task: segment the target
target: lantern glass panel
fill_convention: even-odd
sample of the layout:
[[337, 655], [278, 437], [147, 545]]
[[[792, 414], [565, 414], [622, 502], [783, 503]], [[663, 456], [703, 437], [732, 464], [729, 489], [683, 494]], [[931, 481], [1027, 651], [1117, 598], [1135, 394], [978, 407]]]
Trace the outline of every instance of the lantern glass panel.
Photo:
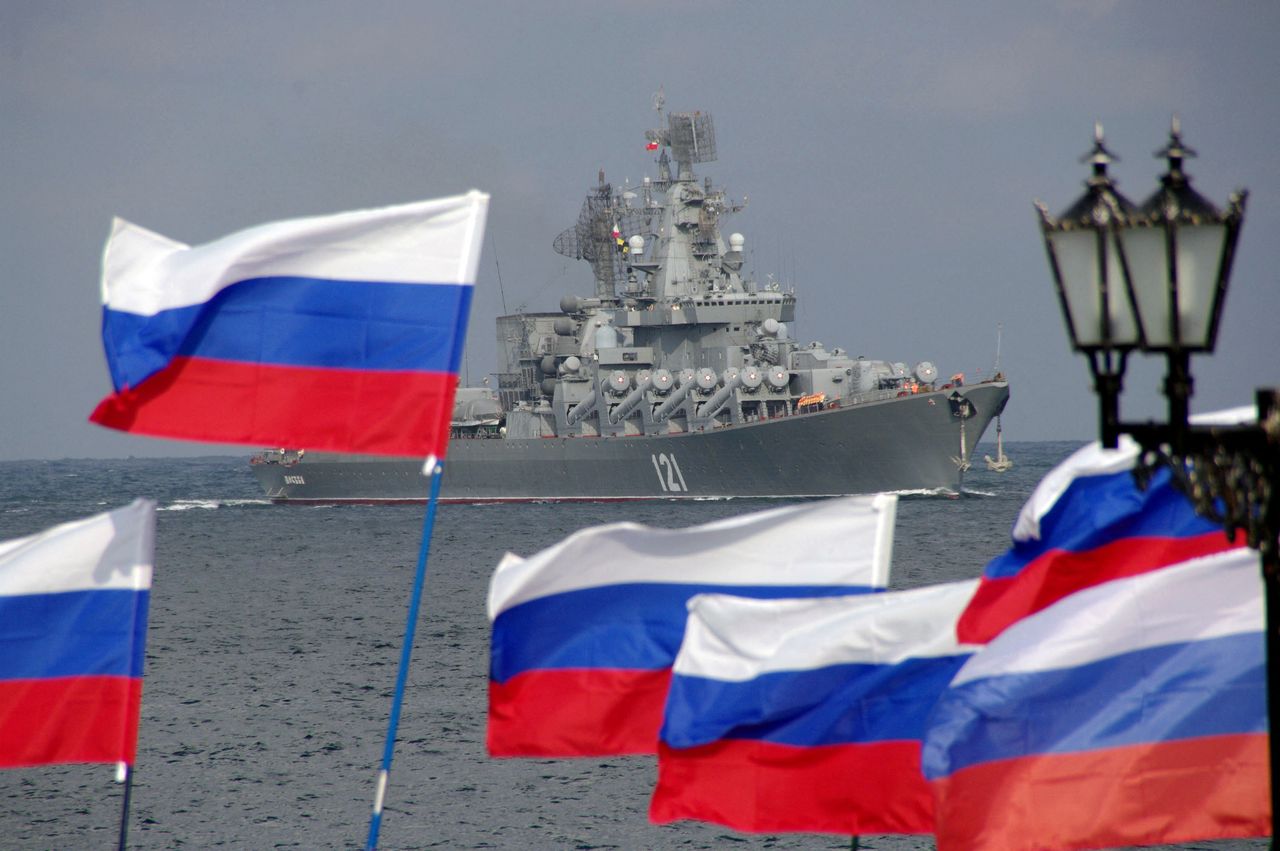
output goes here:
[[[1061, 276], [1061, 283], [1075, 336], [1076, 348], [1116, 347], [1123, 348], [1135, 346], [1138, 341], [1137, 324], [1126, 291], [1125, 282], [1114, 235], [1110, 232], [1094, 229], [1067, 230], [1048, 233]], [[1099, 250], [1105, 253], [1106, 280], [1100, 278]], [[1110, 317], [1110, 329], [1104, 329], [1102, 319], [1105, 314]]]
[[1176, 244], [1174, 273], [1177, 290], [1176, 334], [1171, 318], [1173, 302], [1169, 264], [1169, 225], [1125, 229], [1122, 238], [1147, 349], [1166, 350], [1177, 346], [1192, 350], [1207, 350], [1211, 339], [1217, 283], [1226, 233], [1225, 224], [1210, 223], [1197, 225], [1185, 224], [1172, 226], [1172, 234]]

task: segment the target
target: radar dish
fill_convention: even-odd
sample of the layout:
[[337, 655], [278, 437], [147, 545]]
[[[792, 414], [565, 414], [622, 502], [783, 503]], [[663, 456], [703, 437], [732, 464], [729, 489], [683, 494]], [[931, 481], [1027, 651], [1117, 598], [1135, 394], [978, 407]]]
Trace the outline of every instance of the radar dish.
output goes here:
[[558, 235], [553, 242], [553, 247], [556, 252], [562, 255], [575, 259], [582, 259], [582, 255], [578, 246], [577, 237], [577, 232], [575, 227], [570, 227]]
[[715, 161], [717, 156], [714, 129], [711, 114], [698, 111], [696, 112], [674, 113], [669, 114], [669, 125], [668, 138], [675, 158], [678, 162], [689, 164]]
[[597, 295], [608, 298], [615, 296], [617, 283], [626, 280], [626, 264], [630, 250], [629, 237], [641, 233], [647, 228], [652, 212], [630, 206], [620, 195], [615, 194], [611, 185], [603, 181], [584, 200], [577, 224], [558, 235], [553, 242], [553, 248], [558, 253], [571, 258], [585, 260], [591, 263], [596, 280]]

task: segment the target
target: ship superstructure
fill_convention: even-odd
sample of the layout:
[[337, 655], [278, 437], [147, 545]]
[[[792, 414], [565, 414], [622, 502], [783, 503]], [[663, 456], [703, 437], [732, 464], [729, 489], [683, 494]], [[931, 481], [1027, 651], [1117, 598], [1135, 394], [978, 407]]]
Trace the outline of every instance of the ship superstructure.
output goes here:
[[[975, 444], [1009, 397], [1004, 377], [966, 386], [961, 375], [942, 382], [933, 363], [873, 360], [791, 337], [797, 298], [772, 280], [761, 284], [744, 273], [744, 236], [721, 233], [720, 220], [742, 208], [707, 179], [698, 179], [693, 166], [716, 160], [715, 131], [709, 113], [685, 112], [666, 115], [666, 127], [647, 133], [658, 171], [637, 186], [613, 187], [601, 172], [583, 204], [577, 223], [554, 239], [555, 251], [591, 264], [595, 293], [562, 298], [559, 312], [513, 314], [497, 319], [500, 366], [495, 386], [459, 389], [441, 495], [447, 501], [819, 496], [927, 488], [958, 488]], [[425, 499], [420, 459], [377, 459], [277, 450], [257, 456], [254, 468], [271, 498], [282, 501], [369, 501]]]

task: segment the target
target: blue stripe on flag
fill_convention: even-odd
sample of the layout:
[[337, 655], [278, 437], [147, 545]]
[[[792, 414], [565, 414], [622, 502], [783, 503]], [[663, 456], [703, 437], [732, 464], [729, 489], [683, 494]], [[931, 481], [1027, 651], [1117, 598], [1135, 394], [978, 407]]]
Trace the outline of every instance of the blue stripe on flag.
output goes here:
[[747, 681], [731, 682], [676, 674], [671, 682], [661, 740], [672, 747], [691, 748], [723, 739], [756, 740], [795, 746], [814, 746], [923, 739], [926, 720], [937, 699], [971, 654], [911, 659], [892, 665], [848, 664], [798, 671], [771, 672]]
[[96, 590], [0, 597], [0, 680], [50, 678], [83, 675], [107, 675], [142, 677], [149, 592], [124, 589]]
[[594, 587], [549, 595], [522, 603], [497, 615], [492, 628], [491, 678], [499, 683], [527, 670], [582, 668], [601, 668], [635, 670], [656, 670], [672, 666], [684, 633], [687, 600], [698, 593], [717, 593], [764, 599], [837, 596], [878, 592], [884, 589], [853, 585], [782, 585], [738, 586], [719, 584], [631, 583]]
[[457, 373], [461, 362], [465, 328], [473, 287], [459, 284], [413, 284], [330, 280], [298, 277], [268, 277], [243, 281], [224, 288], [209, 303], [165, 311], [149, 317], [104, 308], [103, 336], [115, 389], [135, 387], [179, 356], [272, 365], [363, 370]]
[[943, 693], [932, 718], [924, 760], [925, 774], [933, 780], [979, 763], [1042, 754], [1079, 752], [1209, 736], [1266, 732], [1264, 635], [1253, 632], [1137, 650], [1072, 668], [997, 676], [966, 682]]
[[1014, 541], [1012, 549], [991, 560], [984, 569], [984, 577], [1005, 578], [1016, 575], [1035, 559], [1052, 550], [1085, 551], [1128, 537], [1189, 537], [1220, 530], [1220, 526], [1197, 515], [1192, 505], [1173, 485], [1169, 471], [1162, 469], [1156, 473], [1145, 492], [1137, 489], [1130, 470], [1106, 475], [1084, 476], [1075, 479], [1040, 522], [1040, 539], [1030, 541]]

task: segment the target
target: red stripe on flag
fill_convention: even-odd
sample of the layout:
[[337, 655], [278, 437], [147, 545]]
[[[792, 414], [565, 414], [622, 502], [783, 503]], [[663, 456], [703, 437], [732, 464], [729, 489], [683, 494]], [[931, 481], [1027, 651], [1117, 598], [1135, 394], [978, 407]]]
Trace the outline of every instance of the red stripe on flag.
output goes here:
[[136, 755], [142, 679], [110, 676], [89, 676], [0, 681], [0, 768], [6, 768], [56, 763], [133, 763]]
[[526, 671], [503, 683], [490, 682], [489, 701], [488, 750], [491, 756], [594, 756], [655, 753], [671, 674], [669, 669], [651, 671], [568, 669]]
[[105, 398], [90, 416], [92, 422], [122, 431], [171, 438], [343, 452], [443, 458], [446, 450], [457, 376], [447, 373], [368, 371], [265, 365], [180, 357], [138, 386]]
[[1103, 750], [997, 761], [969, 767], [933, 784], [938, 803], [937, 840], [939, 851], [1031, 851], [1044, 848], [1075, 849], [1178, 843], [1203, 839], [1263, 836], [1271, 833], [1269, 794], [1268, 738], [1264, 733], [1209, 737]]
[[865, 833], [932, 833], [934, 824], [932, 792], [920, 772], [920, 741], [895, 741], [803, 747], [758, 741], [728, 740], [694, 748], [677, 749], [662, 745], [659, 750], [659, 776], [650, 807], [650, 819], [660, 824], [682, 819], [698, 819], [749, 832], [818, 832], [854, 835]]
[[957, 623], [957, 639], [963, 643], [985, 644], [1014, 622], [1044, 609], [1061, 599], [1087, 587], [1177, 564], [1195, 558], [1244, 546], [1243, 539], [1232, 543], [1221, 530], [1184, 538], [1137, 537], [1120, 539], [1094, 549], [1083, 551], [1052, 550], [1037, 558], [1015, 576], [995, 578], [983, 577], [973, 598]]

